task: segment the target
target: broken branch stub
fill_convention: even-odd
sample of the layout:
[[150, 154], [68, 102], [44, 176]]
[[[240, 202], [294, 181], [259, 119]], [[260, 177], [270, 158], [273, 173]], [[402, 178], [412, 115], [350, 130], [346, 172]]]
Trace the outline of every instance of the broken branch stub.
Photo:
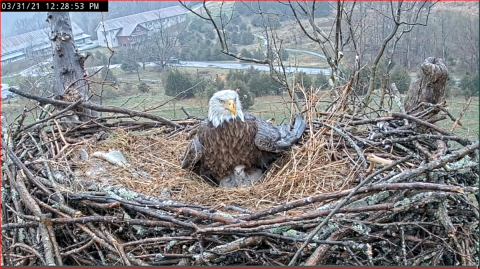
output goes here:
[[[423, 73], [419, 79], [412, 83], [407, 93], [404, 103], [405, 110], [408, 111], [416, 107], [423, 102], [425, 103], [438, 104], [445, 102], [445, 92], [446, 84], [449, 75], [448, 70], [443, 59], [429, 57], [422, 63], [421, 68]], [[418, 109], [416, 111], [412, 111], [412, 113], [416, 112]]]

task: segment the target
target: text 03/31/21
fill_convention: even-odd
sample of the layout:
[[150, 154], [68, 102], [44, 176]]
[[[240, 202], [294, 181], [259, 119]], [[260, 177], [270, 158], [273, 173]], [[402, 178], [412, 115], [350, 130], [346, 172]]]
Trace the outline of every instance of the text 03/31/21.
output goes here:
[[108, 1], [1, 1], [1, 12], [47, 12], [51, 11], [82, 12], [108, 12]]

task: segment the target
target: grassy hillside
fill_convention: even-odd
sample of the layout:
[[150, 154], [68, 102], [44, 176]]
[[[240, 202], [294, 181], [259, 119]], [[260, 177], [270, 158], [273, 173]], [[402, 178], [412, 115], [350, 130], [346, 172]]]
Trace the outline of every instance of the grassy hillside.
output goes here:
[[[208, 100], [201, 98], [194, 98], [175, 101], [170, 97], [165, 95], [161, 83], [149, 83], [150, 91], [146, 93], [134, 93], [124, 94], [120, 93], [120, 96], [104, 100], [104, 105], [121, 106], [137, 110], [144, 110], [150, 113], [172, 119], [179, 119], [187, 117], [180, 108], [185, 107], [191, 114], [196, 116], [205, 117], [208, 109]], [[290, 118], [290, 112], [293, 104], [289, 100], [288, 93], [281, 96], [264, 96], [256, 98], [253, 106], [248, 109], [248, 112], [258, 115], [265, 119], [275, 118], [277, 123]], [[456, 134], [467, 137], [471, 139], [478, 139], [479, 135], [479, 99], [475, 98], [472, 102], [467, 112], [462, 119], [463, 127], [458, 126], [455, 131]], [[5, 113], [10, 123], [13, 121], [22, 113], [24, 106], [33, 107], [33, 103], [22, 98], [18, 98], [7, 101], [2, 101], [2, 113]], [[447, 99], [448, 109], [454, 117], [458, 116], [463, 108], [466, 100], [462, 97], [453, 97]], [[452, 126], [453, 122], [445, 120], [438, 124], [449, 131]], [[29, 114], [25, 122], [28, 123], [33, 121], [33, 116]], [[325, 109], [326, 103], [320, 103], [319, 110]], [[138, 84], [135, 82], [127, 82], [133, 85]], [[120, 88], [127, 83], [122, 82]]]

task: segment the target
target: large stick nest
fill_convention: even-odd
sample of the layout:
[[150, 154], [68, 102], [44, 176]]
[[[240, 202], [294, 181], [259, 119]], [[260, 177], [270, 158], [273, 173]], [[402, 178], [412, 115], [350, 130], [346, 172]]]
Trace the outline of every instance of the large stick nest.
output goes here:
[[[308, 98], [303, 116], [309, 124], [301, 141], [274, 163], [260, 183], [250, 186], [235, 188], [213, 187], [191, 173], [180, 168], [180, 158], [189, 142], [190, 134], [200, 122], [192, 118], [174, 121], [110, 107], [118, 116], [82, 122], [61, 120], [72, 108], [85, 106], [82, 102], [71, 103], [26, 96], [59, 106], [62, 113], [55, 113], [31, 126], [24, 126], [21, 121], [7, 129], [2, 120], [2, 265], [253, 265], [406, 265], [478, 265], [478, 142], [462, 138], [438, 126], [436, 122], [452, 117], [442, 105], [423, 104], [410, 111], [358, 115], [341, 109], [346, 103], [345, 95], [337, 99], [337, 108], [322, 113], [315, 109], [315, 99]], [[126, 162], [106, 161], [111, 153], [123, 153]], [[153, 122], [118, 117], [121, 113], [158, 120]], [[94, 110], [101, 106], [87, 106]]]

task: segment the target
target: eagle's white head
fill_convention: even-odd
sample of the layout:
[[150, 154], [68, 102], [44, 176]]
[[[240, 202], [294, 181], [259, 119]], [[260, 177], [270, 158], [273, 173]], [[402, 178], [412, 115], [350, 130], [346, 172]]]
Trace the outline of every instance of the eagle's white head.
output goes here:
[[240, 99], [236, 91], [230, 90], [222, 90], [213, 94], [209, 102], [208, 118], [212, 123], [214, 127], [217, 127], [223, 123], [223, 122], [227, 122], [231, 119], [239, 119], [244, 122], [244, 113], [243, 115]]

